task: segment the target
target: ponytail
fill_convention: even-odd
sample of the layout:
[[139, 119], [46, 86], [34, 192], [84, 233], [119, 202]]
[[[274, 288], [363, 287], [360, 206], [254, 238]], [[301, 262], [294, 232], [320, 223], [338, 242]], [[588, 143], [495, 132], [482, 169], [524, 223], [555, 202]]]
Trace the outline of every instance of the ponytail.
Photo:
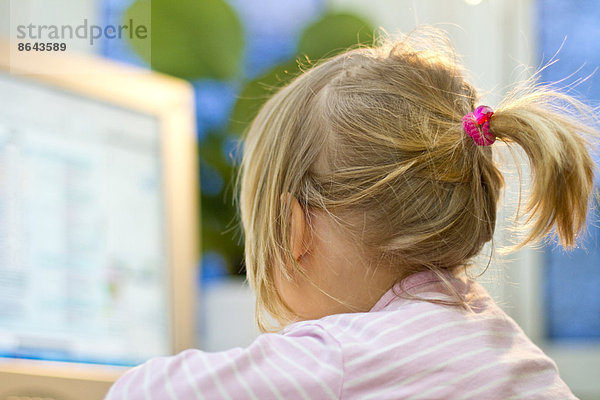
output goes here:
[[510, 145], [515, 142], [522, 148], [528, 157], [532, 178], [530, 195], [525, 210], [526, 219], [525, 224], [520, 230], [528, 232], [524, 239], [512, 249], [517, 249], [531, 242], [537, 242], [548, 234], [555, 226], [555, 234], [564, 248], [573, 248], [585, 224], [589, 201], [594, 185], [594, 175], [596, 166], [590, 154], [590, 143], [583, 135], [593, 138], [597, 136], [593, 110], [569, 96], [548, 90], [534, 90], [517, 99], [511, 98], [496, 111], [490, 124], [490, 130], [495, 137]]

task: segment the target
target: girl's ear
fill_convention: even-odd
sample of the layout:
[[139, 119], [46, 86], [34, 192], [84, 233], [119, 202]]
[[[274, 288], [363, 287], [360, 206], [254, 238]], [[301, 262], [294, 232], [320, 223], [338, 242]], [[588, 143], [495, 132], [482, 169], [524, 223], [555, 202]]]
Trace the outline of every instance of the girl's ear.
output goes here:
[[290, 207], [291, 212], [290, 215], [290, 243], [293, 257], [297, 261], [308, 251], [309, 237], [308, 237], [306, 216], [298, 200], [289, 193], [284, 193], [281, 197], [282, 201], [287, 200], [291, 202]]

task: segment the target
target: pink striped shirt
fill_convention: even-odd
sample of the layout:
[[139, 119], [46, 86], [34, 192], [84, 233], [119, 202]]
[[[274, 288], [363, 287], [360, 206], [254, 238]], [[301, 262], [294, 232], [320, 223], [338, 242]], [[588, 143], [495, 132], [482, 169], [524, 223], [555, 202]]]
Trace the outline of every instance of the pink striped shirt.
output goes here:
[[[171, 357], [157, 358], [133, 369], [118, 380], [107, 395], [107, 399], [149, 400], [154, 399], [454, 399], [571, 399], [575, 398], [559, 376], [556, 366], [492, 300], [481, 286], [466, 279], [450, 278], [457, 291], [476, 295], [471, 311], [417, 300], [398, 298], [392, 289], [383, 296], [369, 312], [332, 315], [319, 320], [294, 323], [278, 334], [262, 334], [250, 346], [217, 353], [208, 353], [192, 349]], [[445, 291], [437, 277], [428, 271], [410, 276], [400, 283], [404, 290], [424, 298], [446, 299]]]

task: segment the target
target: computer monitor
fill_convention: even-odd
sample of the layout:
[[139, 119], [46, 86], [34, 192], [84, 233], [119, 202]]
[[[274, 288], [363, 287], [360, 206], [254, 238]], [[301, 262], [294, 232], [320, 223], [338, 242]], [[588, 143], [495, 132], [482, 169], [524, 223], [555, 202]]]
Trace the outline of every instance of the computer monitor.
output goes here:
[[[128, 368], [156, 356], [168, 355], [194, 346], [194, 276], [197, 263], [198, 185], [192, 90], [187, 82], [146, 71], [141, 71], [94, 57], [56, 56], [50, 53], [28, 55], [19, 65], [9, 64], [7, 43], [0, 44], [0, 399], [34, 397], [62, 400], [102, 399], [113, 382]], [[54, 72], [68, 63], [70, 72], [75, 65], [80, 73], [40, 74], [40, 65], [51, 65]]]

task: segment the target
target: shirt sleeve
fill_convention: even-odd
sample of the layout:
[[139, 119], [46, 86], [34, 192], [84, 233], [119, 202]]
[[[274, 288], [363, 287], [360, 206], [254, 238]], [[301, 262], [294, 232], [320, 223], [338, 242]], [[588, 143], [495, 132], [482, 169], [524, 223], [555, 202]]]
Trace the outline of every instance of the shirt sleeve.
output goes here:
[[174, 356], [155, 358], [127, 372], [111, 388], [105, 400], [198, 399], [315, 399], [338, 399], [341, 391], [343, 375], [343, 361], [340, 343], [317, 324], [304, 324], [284, 334], [262, 334], [248, 348], [237, 348], [223, 352], [209, 353], [193, 349], [187, 350]]

